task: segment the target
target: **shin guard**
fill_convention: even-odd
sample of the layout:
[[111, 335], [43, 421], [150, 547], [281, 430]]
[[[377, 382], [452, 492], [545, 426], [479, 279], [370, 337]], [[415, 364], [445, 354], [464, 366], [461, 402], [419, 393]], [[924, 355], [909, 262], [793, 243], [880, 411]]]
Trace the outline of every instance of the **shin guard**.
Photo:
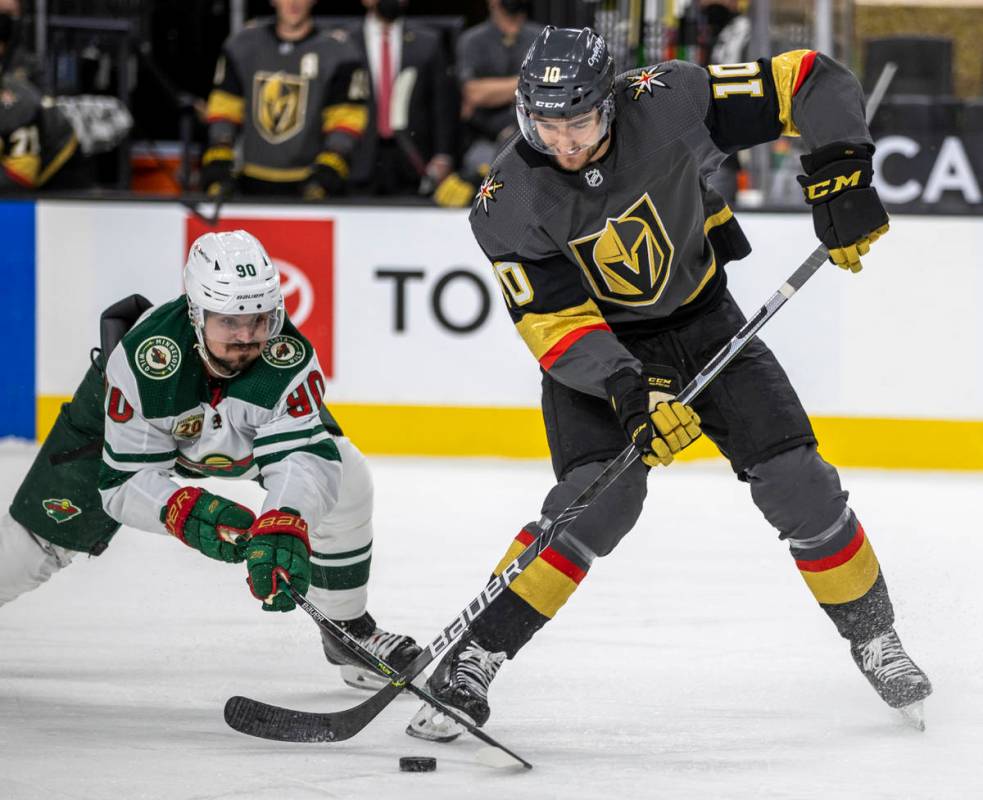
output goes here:
[[893, 609], [877, 558], [862, 526], [851, 512], [846, 524], [831, 538], [817, 547], [808, 547], [806, 542], [790, 541], [791, 551], [801, 575], [817, 601], [835, 624], [841, 636], [852, 641], [864, 641], [891, 628], [894, 621]]
[[[510, 659], [549, 621], [571, 596], [587, 573], [589, 566], [583, 559], [555, 540], [522, 572], [473, 625], [472, 634], [487, 649], [498, 652], [505, 651]], [[520, 531], [492, 574], [499, 575], [538, 534], [536, 523], [530, 523]]]

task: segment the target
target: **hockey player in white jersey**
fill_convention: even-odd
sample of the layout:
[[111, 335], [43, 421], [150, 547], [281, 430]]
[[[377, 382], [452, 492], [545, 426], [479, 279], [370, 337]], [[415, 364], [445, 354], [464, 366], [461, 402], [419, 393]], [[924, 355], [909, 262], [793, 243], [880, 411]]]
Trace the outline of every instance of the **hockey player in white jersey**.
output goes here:
[[[290, 611], [295, 603], [282, 589], [282, 575], [377, 657], [400, 669], [420, 652], [412, 638], [379, 629], [365, 608], [372, 546], [372, 483], [366, 460], [335, 423], [322, 402], [324, 380], [313, 347], [286, 317], [277, 270], [262, 245], [246, 231], [205, 234], [193, 243], [184, 273], [187, 294], [145, 312], [109, 355], [105, 370], [104, 440], [98, 484], [106, 519], [79, 488], [49, 469], [33, 469], [24, 483], [45, 484], [44, 489], [20, 492], [0, 528], [0, 553], [24, 555], [22, 567], [8, 562], [0, 571], [0, 605], [45, 581], [77, 551], [102, 552], [116, 528], [112, 521], [147, 531], [169, 534], [209, 557], [231, 563], [246, 562], [249, 586], [265, 610]], [[174, 478], [256, 479], [267, 493], [259, 514], [195, 485], [179, 485]], [[59, 529], [51, 557], [52, 539], [34, 530], [43, 513], [33, 509], [35, 497], [69, 497], [73, 514], [59, 512], [57, 522], [67, 519], [79, 529], [73, 539]], [[383, 683], [328, 636], [321, 636], [325, 654], [351, 686], [372, 688]], [[75, 405], [95, 406], [102, 393], [81, 390], [66, 408], [79, 418]], [[108, 522], [96, 549], [86, 539], [84, 520]]]

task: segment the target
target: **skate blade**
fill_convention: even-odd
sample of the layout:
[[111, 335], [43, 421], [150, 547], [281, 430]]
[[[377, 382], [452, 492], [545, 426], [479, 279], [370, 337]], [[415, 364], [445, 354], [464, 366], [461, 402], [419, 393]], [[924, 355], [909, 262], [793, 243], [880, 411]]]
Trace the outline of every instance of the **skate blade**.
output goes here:
[[[413, 737], [439, 743], [447, 743], [455, 740], [465, 731], [463, 727], [440, 712], [435, 710], [428, 705], [423, 705], [407, 726], [406, 733]], [[463, 712], [458, 712], [465, 716]]]
[[921, 732], [924, 732], [926, 728], [925, 723], [923, 701], [920, 700], [907, 706], [900, 708], [899, 710], [905, 725]]

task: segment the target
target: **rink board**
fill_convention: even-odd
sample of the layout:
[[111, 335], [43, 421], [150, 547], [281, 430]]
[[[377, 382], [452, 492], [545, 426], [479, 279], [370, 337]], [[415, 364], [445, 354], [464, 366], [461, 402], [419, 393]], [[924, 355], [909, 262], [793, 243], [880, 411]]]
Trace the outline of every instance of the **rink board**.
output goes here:
[[[248, 227], [261, 237], [285, 276], [288, 311], [314, 343], [329, 376], [327, 397], [347, 430], [368, 453], [542, 457], [547, 451], [538, 412], [539, 369], [510, 323], [493, 274], [471, 236], [464, 212], [419, 208], [236, 206], [224, 209], [222, 227]], [[825, 267], [764, 330], [762, 338], [776, 351], [816, 423], [825, 454], [845, 465], [983, 469], [983, 373], [975, 367], [983, 358], [983, 324], [975, 307], [983, 291], [983, 277], [972, 255], [983, 250], [983, 225], [973, 218], [898, 216], [857, 277]], [[24, 325], [14, 346], [20, 360], [35, 364], [3, 376], [3, 396], [21, 400], [4, 414], [0, 435], [45, 436], [61, 402], [71, 393], [86, 368], [90, 348], [97, 344], [99, 311], [121, 297], [136, 291], [159, 303], [181, 292], [181, 269], [189, 240], [206, 228], [179, 204], [45, 201], [34, 205], [34, 281], [14, 282], [15, 307], [34, 311], [33, 326]], [[731, 291], [747, 311], [759, 306], [815, 246], [809, 215], [742, 214], [741, 219], [755, 252], [728, 268]], [[0, 204], [0, 229], [24, 231], [25, 204]], [[708, 442], [693, 457], [715, 455]], [[20, 253], [20, 262], [30, 266], [30, 253]]]

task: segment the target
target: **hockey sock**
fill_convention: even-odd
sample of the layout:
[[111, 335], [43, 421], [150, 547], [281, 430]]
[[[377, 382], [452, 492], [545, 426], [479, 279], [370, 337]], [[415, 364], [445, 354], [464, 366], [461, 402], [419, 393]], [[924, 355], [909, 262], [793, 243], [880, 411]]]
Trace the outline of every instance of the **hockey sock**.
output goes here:
[[805, 547], [791, 539], [791, 551], [801, 575], [818, 602], [836, 626], [841, 636], [852, 641], [862, 642], [891, 628], [894, 621], [893, 609], [877, 558], [861, 524], [851, 513], [845, 525], [830, 539], [815, 547]]
[[[472, 626], [471, 632], [482, 646], [494, 652], [505, 651], [510, 659], [548, 622], [571, 596], [586, 574], [589, 566], [561, 544], [555, 543], [544, 550], [510, 585]], [[533, 522], [520, 531], [492, 574], [499, 575], [535, 537], [538, 532]]]

